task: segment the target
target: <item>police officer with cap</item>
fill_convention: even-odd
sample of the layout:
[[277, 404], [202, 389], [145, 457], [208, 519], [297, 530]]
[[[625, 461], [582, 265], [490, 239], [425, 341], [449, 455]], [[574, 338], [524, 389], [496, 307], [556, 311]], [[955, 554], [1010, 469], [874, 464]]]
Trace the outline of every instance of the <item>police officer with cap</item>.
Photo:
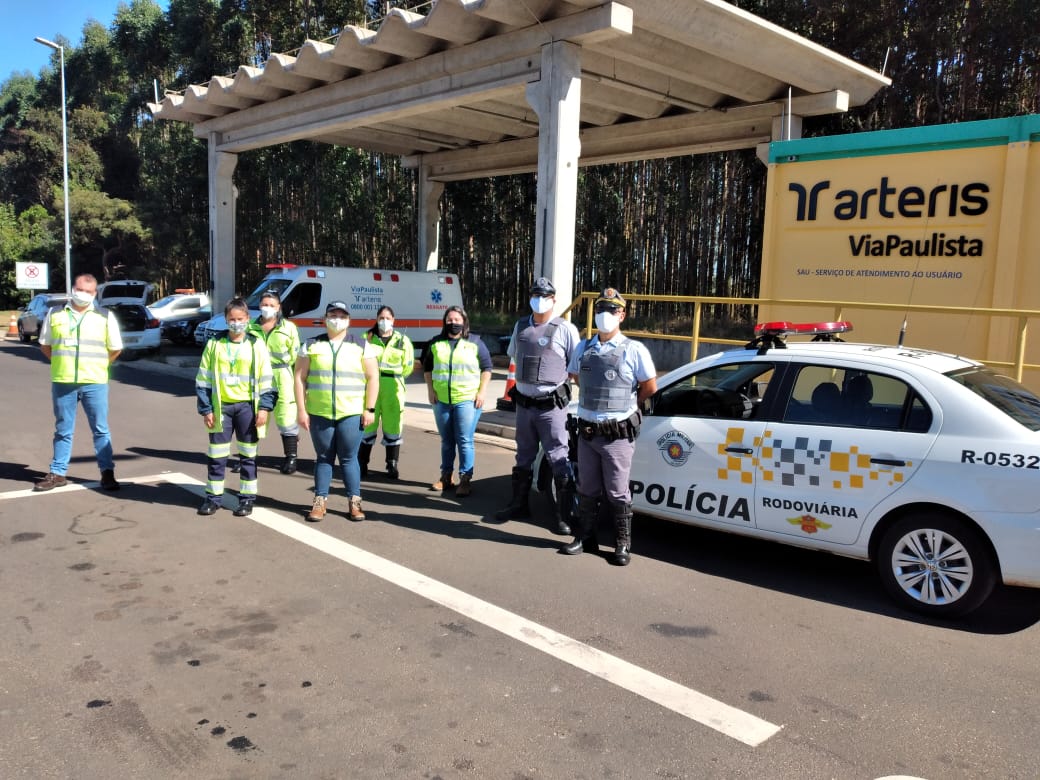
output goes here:
[[516, 385], [511, 394], [516, 406], [516, 456], [512, 476], [512, 497], [510, 503], [496, 514], [498, 521], [530, 516], [528, 501], [533, 479], [532, 467], [540, 442], [552, 466], [557, 498], [555, 533], [570, 534], [569, 523], [575, 496], [575, 483], [572, 466], [568, 457], [567, 409], [571, 396], [567, 366], [581, 339], [575, 326], [563, 318], [553, 316], [556, 289], [549, 279], [540, 276], [530, 287], [531, 314], [518, 320], [514, 327], [508, 353], [516, 365]]
[[616, 532], [615, 565], [626, 566], [630, 559], [632, 509], [629, 476], [641, 418], [639, 410], [643, 402], [657, 391], [656, 370], [646, 346], [621, 334], [620, 327], [626, 316], [626, 302], [615, 288], [605, 288], [594, 304], [595, 322], [598, 333], [579, 345], [569, 364], [569, 373], [579, 383], [578, 434], [578, 512], [574, 522], [574, 540], [560, 551], [571, 555], [580, 554], [588, 543], [598, 550], [594, 532], [602, 506], [613, 520]]

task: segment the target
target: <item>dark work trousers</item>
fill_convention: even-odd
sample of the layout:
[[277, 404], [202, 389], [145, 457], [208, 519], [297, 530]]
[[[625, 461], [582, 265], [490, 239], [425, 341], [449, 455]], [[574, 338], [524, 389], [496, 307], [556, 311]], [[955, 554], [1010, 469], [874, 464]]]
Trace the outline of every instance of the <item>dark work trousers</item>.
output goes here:
[[515, 411], [516, 467], [531, 470], [540, 443], [552, 466], [554, 475], [566, 478], [572, 476], [572, 470], [568, 458], [568, 433], [566, 429], [567, 408], [556, 408], [541, 410], [523, 407], [518, 404]]
[[578, 492], [580, 496], [601, 497], [615, 503], [631, 504], [629, 481], [631, 466], [636, 443], [625, 438], [609, 441], [605, 436], [595, 436], [590, 441], [580, 436], [578, 442]]
[[222, 405], [222, 431], [209, 433], [207, 495], [218, 503], [224, 491], [224, 484], [227, 461], [230, 454], [230, 444], [233, 436], [237, 441], [241, 467], [240, 476], [240, 496], [255, 496], [257, 492], [257, 477], [256, 456], [258, 445], [258, 435], [256, 427], [256, 419], [252, 402], [245, 401]]

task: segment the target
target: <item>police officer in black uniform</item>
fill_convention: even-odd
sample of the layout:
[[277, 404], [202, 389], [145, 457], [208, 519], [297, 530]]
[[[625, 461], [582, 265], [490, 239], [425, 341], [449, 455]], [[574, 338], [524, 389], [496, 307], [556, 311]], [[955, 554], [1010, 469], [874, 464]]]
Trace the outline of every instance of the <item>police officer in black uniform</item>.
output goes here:
[[497, 519], [503, 521], [530, 515], [528, 500], [534, 476], [532, 467], [540, 443], [552, 466], [557, 498], [556, 520], [552, 526], [557, 534], [570, 534], [569, 520], [575, 500], [575, 479], [568, 455], [567, 408], [571, 396], [567, 366], [581, 339], [575, 326], [563, 318], [553, 316], [556, 289], [549, 279], [540, 276], [530, 287], [531, 314], [516, 322], [508, 351], [516, 366], [516, 384], [511, 394], [516, 406], [516, 457], [512, 475], [512, 497], [510, 503], [496, 514]]

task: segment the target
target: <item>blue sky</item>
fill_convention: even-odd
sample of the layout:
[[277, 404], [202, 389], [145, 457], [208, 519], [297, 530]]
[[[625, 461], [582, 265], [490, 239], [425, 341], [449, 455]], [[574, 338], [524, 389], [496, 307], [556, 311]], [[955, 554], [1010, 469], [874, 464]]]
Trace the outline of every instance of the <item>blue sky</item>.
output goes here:
[[[107, 28], [113, 23], [120, 0], [0, 0], [0, 83], [7, 80], [13, 73], [28, 70], [35, 76], [49, 63], [52, 50], [33, 41], [36, 36], [55, 41], [63, 35], [73, 47], [80, 45], [84, 25], [91, 17]], [[168, 7], [168, 0], [159, 0], [159, 5], [164, 8]]]

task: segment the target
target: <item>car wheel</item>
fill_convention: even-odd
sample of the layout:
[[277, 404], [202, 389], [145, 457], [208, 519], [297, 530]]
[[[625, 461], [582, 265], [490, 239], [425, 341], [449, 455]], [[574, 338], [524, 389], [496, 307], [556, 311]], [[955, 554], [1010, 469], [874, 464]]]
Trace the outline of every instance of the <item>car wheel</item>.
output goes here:
[[882, 581], [889, 594], [903, 606], [921, 613], [937, 617], [953, 617], [967, 614], [981, 605], [991, 593], [997, 581], [997, 567], [990, 550], [979, 531], [961, 519], [937, 512], [923, 512], [900, 519], [885, 534], [881, 541], [877, 563]]
[[27, 335], [24, 331], [23, 325], [19, 322], [17, 326], [19, 339], [23, 343], [27, 343], [31, 342], [31, 336]]

